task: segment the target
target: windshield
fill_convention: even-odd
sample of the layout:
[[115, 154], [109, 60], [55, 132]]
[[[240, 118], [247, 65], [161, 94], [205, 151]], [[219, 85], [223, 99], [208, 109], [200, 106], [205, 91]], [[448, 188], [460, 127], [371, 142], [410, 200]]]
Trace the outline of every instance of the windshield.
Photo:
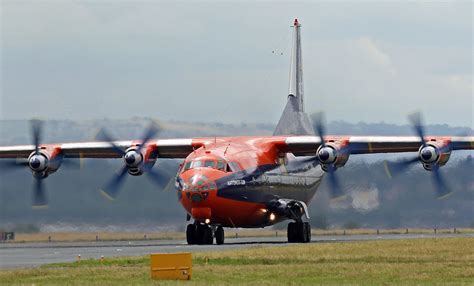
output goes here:
[[232, 162], [228, 164], [225, 160], [219, 159], [215, 160], [211, 159], [195, 159], [197, 160], [187, 161], [184, 165], [184, 169], [183, 167], [182, 172], [184, 172], [191, 169], [198, 168], [203, 168], [201, 167], [216, 169], [225, 172], [234, 172], [239, 171], [241, 170], [239, 166], [236, 162]]

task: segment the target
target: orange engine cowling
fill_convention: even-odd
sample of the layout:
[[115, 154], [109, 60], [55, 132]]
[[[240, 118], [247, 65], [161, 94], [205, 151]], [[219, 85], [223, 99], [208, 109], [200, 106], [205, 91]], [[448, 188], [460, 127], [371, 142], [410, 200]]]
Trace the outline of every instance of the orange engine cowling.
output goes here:
[[32, 172], [34, 176], [45, 178], [50, 174], [56, 172], [59, 168], [61, 164], [63, 157], [60, 148], [54, 148], [50, 149], [46, 148], [39, 148], [39, 150], [33, 152], [29, 155], [28, 160], [28, 166]]
[[340, 152], [344, 147], [337, 144], [331, 142], [321, 146], [317, 149], [316, 155], [324, 171], [327, 171], [328, 166], [331, 165], [335, 167], [335, 168], [339, 168], [344, 166], [348, 160], [350, 153], [348, 152]]

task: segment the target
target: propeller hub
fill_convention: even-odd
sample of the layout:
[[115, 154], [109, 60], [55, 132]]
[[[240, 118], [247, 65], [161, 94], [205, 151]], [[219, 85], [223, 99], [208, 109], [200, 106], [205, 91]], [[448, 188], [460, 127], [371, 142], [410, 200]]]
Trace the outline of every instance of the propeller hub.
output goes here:
[[31, 170], [35, 172], [41, 172], [46, 170], [48, 166], [48, 160], [44, 155], [40, 154], [36, 154], [32, 156], [29, 159], [28, 163]]
[[337, 157], [337, 153], [335, 149], [329, 146], [323, 146], [325, 147], [320, 147], [318, 151], [317, 152], [317, 157], [321, 164], [332, 164], [336, 161]]
[[126, 165], [130, 168], [134, 168], [138, 167], [143, 160], [143, 157], [141, 153], [139, 153], [135, 150], [129, 150], [124, 156], [124, 160]]
[[420, 159], [422, 162], [427, 164], [436, 162], [439, 158], [439, 152], [437, 148], [433, 146], [429, 145], [428, 146], [422, 147], [419, 152], [419, 155]]

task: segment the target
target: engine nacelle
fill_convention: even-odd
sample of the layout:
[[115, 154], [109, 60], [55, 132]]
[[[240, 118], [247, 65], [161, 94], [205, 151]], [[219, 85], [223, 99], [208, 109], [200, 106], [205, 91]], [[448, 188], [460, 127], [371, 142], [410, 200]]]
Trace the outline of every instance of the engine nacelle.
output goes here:
[[337, 144], [329, 143], [319, 147], [316, 153], [317, 158], [320, 163], [323, 170], [327, 172], [328, 170], [328, 166], [332, 166], [336, 168], [343, 167], [347, 162], [349, 157], [349, 153], [345, 154], [341, 154], [340, 150], [341, 148]]
[[[450, 157], [451, 151], [447, 148], [443, 148], [443, 145], [436, 142], [427, 142], [426, 146], [421, 146], [418, 152], [419, 158], [425, 170], [431, 171], [435, 166], [444, 166], [448, 161]], [[444, 149], [448, 150], [443, 152]]]
[[50, 174], [56, 172], [59, 168], [61, 164], [62, 160], [61, 154], [53, 150], [48, 150], [40, 150], [38, 153], [34, 152], [31, 153], [28, 158], [28, 166], [32, 172], [35, 177], [46, 178]]

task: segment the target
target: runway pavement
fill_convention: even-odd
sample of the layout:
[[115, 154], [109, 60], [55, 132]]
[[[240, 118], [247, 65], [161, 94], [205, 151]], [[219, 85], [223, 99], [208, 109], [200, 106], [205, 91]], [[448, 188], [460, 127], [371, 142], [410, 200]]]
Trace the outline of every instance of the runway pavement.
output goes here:
[[[78, 255], [81, 255], [81, 259], [99, 259], [102, 254], [105, 258], [116, 256], [132, 256], [145, 255], [154, 253], [214, 251], [262, 246], [283, 246], [291, 245], [286, 242], [286, 237], [281, 236], [278, 237], [226, 238], [225, 245], [187, 245], [184, 240], [158, 240], [136, 241], [115, 241], [93, 242], [55, 242], [33, 243], [0, 243], [0, 269], [31, 267], [35, 267], [44, 264], [62, 262], [71, 262], [76, 260]], [[347, 242], [354, 241], [377, 240], [388, 240], [451, 237], [470, 237], [474, 238], [474, 234], [399, 234], [395, 235], [388, 234], [384, 235], [335, 235], [313, 236], [312, 243]]]

